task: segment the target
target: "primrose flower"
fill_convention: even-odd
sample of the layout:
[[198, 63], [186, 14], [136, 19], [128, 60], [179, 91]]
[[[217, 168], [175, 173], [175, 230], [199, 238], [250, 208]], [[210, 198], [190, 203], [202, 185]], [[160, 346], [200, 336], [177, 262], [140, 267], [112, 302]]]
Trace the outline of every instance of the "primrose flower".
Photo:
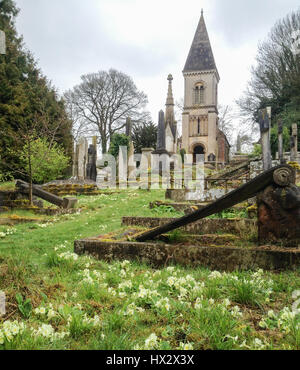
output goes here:
[[180, 346], [179, 349], [182, 350], [193, 350], [194, 348], [193, 349], [193, 344], [188, 342], [186, 343], [180, 342]]
[[145, 349], [148, 350], [155, 349], [156, 345], [157, 347], [158, 341], [157, 343], [158, 338], [155, 333], [152, 333], [145, 341]]

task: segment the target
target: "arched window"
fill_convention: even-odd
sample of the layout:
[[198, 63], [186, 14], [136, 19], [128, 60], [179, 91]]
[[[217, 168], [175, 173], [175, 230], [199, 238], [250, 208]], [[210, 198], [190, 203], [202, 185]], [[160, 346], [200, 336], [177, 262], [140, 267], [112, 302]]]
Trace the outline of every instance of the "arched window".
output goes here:
[[195, 87], [195, 104], [197, 105], [204, 104], [204, 87], [202, 83], [198, 83]]
[[198, 123], [197, 132], [199, 136], [201, 133], [201, 122], [199, 117], [198, 119]]

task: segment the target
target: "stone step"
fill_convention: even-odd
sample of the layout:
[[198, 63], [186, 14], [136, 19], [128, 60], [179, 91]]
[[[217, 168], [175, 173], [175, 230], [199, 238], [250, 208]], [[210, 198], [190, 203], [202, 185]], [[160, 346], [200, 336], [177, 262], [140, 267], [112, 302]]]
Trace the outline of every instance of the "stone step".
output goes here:
[[[184, 244], [188, 243], [190, 245], [194, 243], [198, 245], [207, 246], [213, 246], [217, 245], [221, 246], [232, 245], [236, 245], [240, 239], [239, 236], [231, 234], [213, 234], [197, 235], [189, 234], [183, 235], [185, 234], [180, 234], [178, 238], [178, 243], [182, 243]], [[172, 235], [164, 234], [158, 239], [168, 243], [177, 243], [176, 237], [172, 242]]]
[[[257, 220], [247, 219], [206, 219], [202, 219], [179, 229], [190, 234], [216, 234], [221, 233], [237, 235], [244, 235], [257, 234]], [[151, 229], [157, 227], [162, 226], [171, 221], [174, 221], [178, 218], [164, 218], [130, 217], [122, 217], [122, 226], [137, 226]]]
[[205, 267], [215, 270], [225, 271], [248, 270], [254, 271], [258, 269], [269, 270], [281, 270], [298, 269], [300, 265], [300, 250], [280, 248], [278, 247], [250, 247], [218, 246], [187, 246], [148, 242], [141, 243], [133, 242], [104, 241], [92, 239], [84, 239], [74, 241], [74, 251], [79, 255], [90, 255], [97, 259], [108, 262], [117, 260], [122, 261], [126, 260], [135, 261], [146, 263], [156, 268], [177, 264], [194, 268]]

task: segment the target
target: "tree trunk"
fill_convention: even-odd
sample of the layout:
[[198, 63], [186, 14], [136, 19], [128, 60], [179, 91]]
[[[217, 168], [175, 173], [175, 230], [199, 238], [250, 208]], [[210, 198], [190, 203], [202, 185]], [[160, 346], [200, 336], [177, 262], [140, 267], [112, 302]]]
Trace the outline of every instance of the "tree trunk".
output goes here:
[[101, 140], [102, 154], [106, 154], [107, 152], [107, 139], [106, 137], [102, 137], [101, 135]]

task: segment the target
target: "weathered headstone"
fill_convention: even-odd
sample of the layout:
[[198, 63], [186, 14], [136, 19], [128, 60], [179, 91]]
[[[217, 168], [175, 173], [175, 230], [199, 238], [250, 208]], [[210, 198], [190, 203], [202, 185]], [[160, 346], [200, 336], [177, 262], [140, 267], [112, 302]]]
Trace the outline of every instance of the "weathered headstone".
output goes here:
[[157, 132], [157, 150], [165, 150], [166, 148], [165, 128], [165, 121], [164, 112], [161, 110], [159, 113], [158, 134]]
[[285, 163], [283, 151], [283, 124], [281, 120], [278, 123], [278, 154], [280, 162], [280, 164], [284, 164]]
[[86, 166], [88, 158], [88, 143], [86, 138], [81, 138], [78, 144], [78, 149], [77, 147], [78, 155], [77, 153], [78, 159], [78, 179], [80, 180], [84, 180], [86, 176]]
[[296, 123], [292, 125], [292, 129], [291, 144], [291, 161], [297, 161], [298, 159], [298, 143], [297, 132], [298, 130], [297, 125]]
[[132, 140], [130, 140], [128, 154], [128, 178], [131, 178], [133, 175], [133, 173], [136, 169], [136, 163], [134, 159], [134, 145]]
[[5, 315], [6, 313], [6, 297], [4, 292], [0, 291], [0, 317]]
[[97, 175], [96, 160], [97, 162], [97, 147], [94, 145], [96, 144], [93, 144], [89, 146], [88, 153], [88, 158], [86, 170], [86, 178], [93, 181], [96, 181]]
[[271, 168], [272, 168], [271, 143], [270, 145], [270, 130], [271, 126], [270, 121], [270, 109], [266, 108], [259, 111], [259, 121], [261, 136], [262, 151], [263, 157], [263, 168], [265, 171]]

